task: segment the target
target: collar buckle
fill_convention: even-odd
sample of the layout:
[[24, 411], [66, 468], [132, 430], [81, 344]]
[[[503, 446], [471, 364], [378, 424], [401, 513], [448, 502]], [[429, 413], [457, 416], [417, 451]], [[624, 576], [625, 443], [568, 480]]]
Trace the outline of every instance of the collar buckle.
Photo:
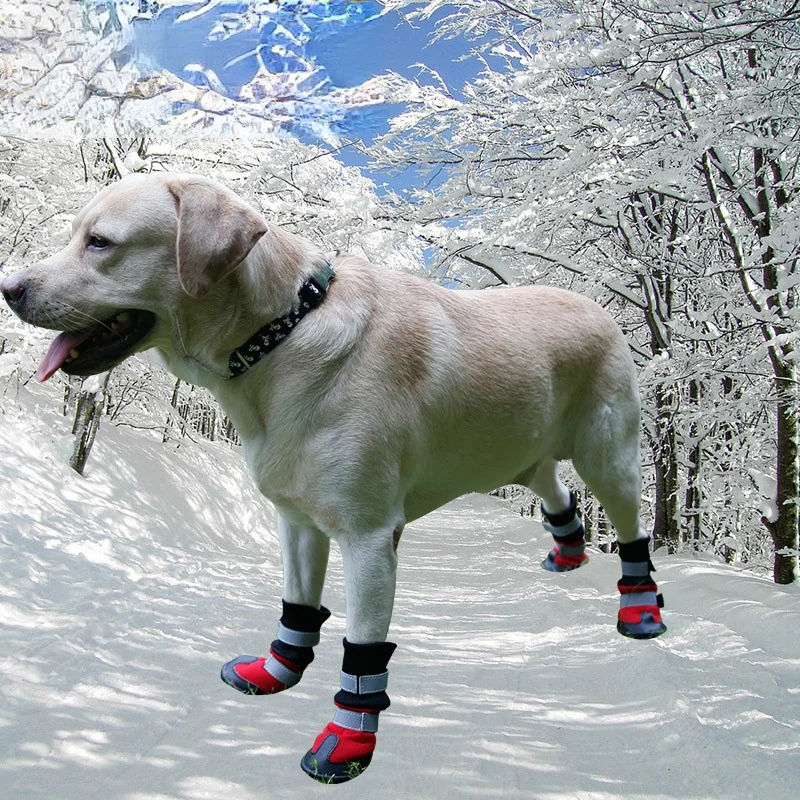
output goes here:
[[314, 278], [314, 276], [309, 276], [309, 278], [305, 281], [298, 294], [301, 302], [313, 308], [319, 305], [324, 297], [325, 291], [327, 287], [322, 287]]
[[330, 263], [326, 261], [325, 265], [312, 274], [307, 277], [298, 293], [301, 302], [307, 304], [311, 308], [318, 306], [324, 298], [331, 281], [335, 275], [335, 273]]

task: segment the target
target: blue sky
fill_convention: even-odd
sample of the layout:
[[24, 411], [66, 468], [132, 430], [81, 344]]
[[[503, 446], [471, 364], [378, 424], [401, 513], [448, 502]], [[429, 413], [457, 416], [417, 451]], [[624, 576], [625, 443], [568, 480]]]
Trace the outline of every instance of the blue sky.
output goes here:
[[[374, 75], [391, 70], [413, 79], [431, 80], [413, 65], [421, 61], [436, 71], [456, 90], [477, 73], [478, 61], [457, 61], [469, 46], [463, 40], [441, 41], [429, 46], [429, 38], [440, 15], [413, 27], [397, 13], [380, 14], [381, 4], [373, 1], [333, 0], [320, 3], [283, 1], [278, 14], [265, 18], [268, 22], [259, 30], [249, 28], [224, 39], [214, 32], [224, 21], [247, 7], [245, 2], [219, 6], [183, 22], [180, 17], [198, 4], [167, 10], [154, 19], [138, 22], [134, 43], [140, 58], [158, 68], [164, 68], [186, 79], [203, 82], [202, 74], [185, 70], [192, 63], [212, 71], [232, 97], [256, 74], [260, 59], [271, 73], [302, 71], [312, 65], [320, 69], [313, 81], [327, 77], [328, 88], [357, 86]], [[368, 142], [385, 129], [388, 118], [399, 111], [399, 107], [376, 106], [353, 110], [342, 120], [324, 120], [343, 141], [361, 138]], [[313, 130], [325, 113], [325, 107], [312, 101], [302, 105], [297, 124], [290, 132], [311, 144], [320, 138]], [[345, 148], [339, 157], [346, 163], [366, 168], [366, 161], [352, 148]], [[374, 174], [378, 183], [388, 179], [393, 188], [401, 189], [418, 179], [412, 175], [392, 179]], [[272, 51], [277, 44], [280, 53]]]

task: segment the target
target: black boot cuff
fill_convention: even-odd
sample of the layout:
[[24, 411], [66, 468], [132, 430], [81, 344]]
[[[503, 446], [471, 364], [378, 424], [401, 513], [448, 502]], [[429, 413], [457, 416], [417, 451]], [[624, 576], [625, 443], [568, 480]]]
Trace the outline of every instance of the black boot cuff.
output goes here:
[[380, 674], [387, 670], [388, 663], [397, 646], [396, 644], [389, 642], [380, 642], [365, 644], [355, 644], [348, 642], [346, 637], [343, 641], [344, 653], [342, 671], [349, 674], [358, 676]]
[[543, 515], [552, 526], [559, 527], [571, 522], [575, 516], [577, 509], [577, 497], [574, 492], [570, 492], [570, 504], [567, 509], [555, 514], [550, 513], [546, 511], [543, 504], [541, 504], [541, 510]]
[[625, 544], [621, 543], [618, 544], [618, 553], [622, 561], [629, 562], [650, 562], [649, 550], [650, 538], [648, 537], [643, 539], [638, 539], [633, 542]]
[[322, 605], [319, 610], [311, 606], [289, 603], [283, 600], [283, 613], [280, 621], [285, 627], [296, 631], [314, 633], [320, 631], [322, 624], [330, 617], [331, 612]]

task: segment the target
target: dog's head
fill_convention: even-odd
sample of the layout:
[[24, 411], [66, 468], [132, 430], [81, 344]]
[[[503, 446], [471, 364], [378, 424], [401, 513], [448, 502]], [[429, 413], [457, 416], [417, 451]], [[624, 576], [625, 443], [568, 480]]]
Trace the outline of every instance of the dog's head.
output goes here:
[[36, 375], [44, 381], [60, 368], [69, 375], [92, 375], [112, 368], [133, 353], [150, 348], [171, 336], [171, 317], [185, 304], [202, 304], [208, 294], [245, 259], [267, 228], [263, 218], [228, 189], [213, 181], [195, 176], [134, 174], [103, 189], [74, 219], [71, 240], [61, 252], [3, 280], [0, 290], [15, 314], [30, 324], [59, 331]]

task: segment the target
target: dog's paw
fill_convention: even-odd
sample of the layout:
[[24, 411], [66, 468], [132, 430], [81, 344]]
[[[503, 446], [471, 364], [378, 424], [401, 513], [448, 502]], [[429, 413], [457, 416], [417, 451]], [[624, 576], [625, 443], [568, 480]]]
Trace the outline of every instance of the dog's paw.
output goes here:
[[542, 569], [552, 572], [565, 572], [577, 569], [588, 563], [589, 558], [584, 552], [576, 555], [563, 555], [557, 545], [550, 552], [545, 560], [541, 562]]
[[245, 694], [256, 695], [274, 694], [295, 685], [300, 680], [302, 673], [299, 668], [291, 669], [284, 660], [280, 660], [273, 654], [267, 658], [245, 655], [241, 656], [228, 662], [222, 666], [220, 676], [223, 681], [233, 688]]
[[376, 742], [375, 733], [348, 729], [330, 722], [316, 740], [313, 746], [301, 760], [301, 767], [306, 774], [321, 783], [337, 784], [349, 781], [357, 777], [367, 768], [371, 761]]
[[650, 639], [658, 637], [668, 630], [662, 620], [660, 610], [663, 605], [663, 600], [659, 594], [656, 604], [644, 605], [630, 605], [620, 608], [618, 616], [617, 629], [619, 633], [628, 638], [639, 639]]

